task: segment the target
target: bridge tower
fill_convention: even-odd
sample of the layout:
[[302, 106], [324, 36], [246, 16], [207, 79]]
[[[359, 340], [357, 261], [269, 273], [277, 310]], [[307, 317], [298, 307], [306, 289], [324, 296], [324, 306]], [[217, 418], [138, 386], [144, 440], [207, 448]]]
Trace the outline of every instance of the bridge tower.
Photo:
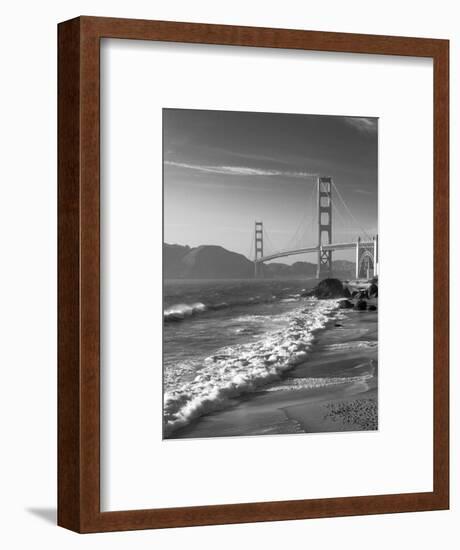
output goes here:
[[355, 278], [357, 279], [361, 278], [370, 279], [371, 276], [374, 277], [378, 276], [378, 234], [372, 238], [372, 241], [366, 242], [362, 242], [359, 236], [356, 243], [356, 247], [355, 266], [356, 264]]
[[255, 278], [260, 277], [258, 276], [263, 276], [263, 262], [258, 263], [258, 259], [263, 257], [263, 222], [259, 222], [255, 221], [255, 251], [254, 270], [254, 274]]
[[318, 227], [318, 245], [317, 278], [326, 277], [330, 277], [332, 273], [332, 250], [323, 250], [322, 245], [332, 243], [332, 177], [319, 177], [317, 181]]

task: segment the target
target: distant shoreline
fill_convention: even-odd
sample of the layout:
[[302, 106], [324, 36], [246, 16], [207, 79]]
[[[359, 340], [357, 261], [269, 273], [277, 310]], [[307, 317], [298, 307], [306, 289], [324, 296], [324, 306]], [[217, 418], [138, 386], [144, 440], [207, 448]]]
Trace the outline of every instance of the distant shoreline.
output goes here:
[[308, 277], [298, 276], [300, 277], [274, 277], [270, 278], [266, 277], [262, 278], [247, 277], [233, 278], [227, 278], [223, 277], [215, 278], [185, 278], [187, 277], [179, 278], [164, 278], [163, 282], [169, 284], [172, 283], [197, 282], [197, 283], [210, 281], [213, 282], [249, 282], [260, 283], [265, 281], [269, 282], [286, 280], [287, 281], [295, 281], [297, 282], [317, 280], [314, 276]]
[[[183, 245], [163, 243], [163, 278], [168, 279], [249, 279], [254, 278], [254, 261], [246, 256], [217, 245], [202, 245], [194, 247]], [[294, 280], [298, 278], [316, 277], [317, 267], [316, 262], [301, 260], [289, 264], [275, 261], [263, 263], [262, 271], [266, 279], [289, 279]], [[355, 271], [355, 263], [348, 260], [333, 260], [332, 265], [334, 276], [338, 278], [350, 278]]]
[[[198, 282], [196, 283], [209, 281], [216, 282], [251, 282], [260, 283], [265, 281], [269, 282], [278, 281], [290, 281], [303, 282], [319, 281], [322, 279], [318, 279], [313, 275], [309, 276], [301, 276], [271, 277], [263, 277], [259, 278], [251, 277], [219, 277], [215, 278], [211, 277], [204, 277], [200, 278], [196, 277], [181, 277], [163, 278], [164, 284], [191, 282], [189, 283]], [[338, 279], [343, 282], [347, 282], [351, 280], [351, 278], [338, 275], [333, 275], [331, 276]]]

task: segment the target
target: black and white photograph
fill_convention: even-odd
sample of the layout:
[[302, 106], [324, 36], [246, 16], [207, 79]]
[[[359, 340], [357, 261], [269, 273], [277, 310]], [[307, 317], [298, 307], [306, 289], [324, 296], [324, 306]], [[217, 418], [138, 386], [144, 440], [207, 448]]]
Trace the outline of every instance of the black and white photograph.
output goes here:
[[163, 439], [366, 431], [378, 430], [378, 118], [363, 116], [342, 116], [180, 109], [163, 109]]

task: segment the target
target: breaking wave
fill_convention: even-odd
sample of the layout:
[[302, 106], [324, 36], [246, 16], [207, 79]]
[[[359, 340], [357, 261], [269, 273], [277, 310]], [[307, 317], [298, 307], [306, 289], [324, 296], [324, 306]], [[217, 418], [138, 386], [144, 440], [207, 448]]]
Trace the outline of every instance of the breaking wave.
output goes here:
[[179, 379], [169, 378], [166, 384], [164, 399], [164, 436], [168, 437], [176, 430], [202, 415], [226, 407], [233, 398], [252, 391], [266, 384], [280, 379], [282, 374], [305, 360], [314, 338], [314, 333], [325, 327], [328, 321], [337, 314], [337, 300], [311, 302], [308, 307], [300, 307], [286, 315], [287, 327], [267, 333], [260, 341], [226, 347], [205, 359], [202, 367], [193, 379], [184, 382]]
[[[251, 306], [263, 303], [270, 303], [277, 299], [277, 296], [271, 296], [271, 297], [263, 299], [259, 297], [253, 297], [243, 300], [231, 301], [227, 302], [227, 301], [206, 304], [201, 302], [191, 303], [192, 304], [181, 303], [170, 306], [163, 312], [164, 322], [169, 322], [182, 321], [193, 316], [198, 313], [202, 313], [208, 311], [215, 311], [230, 307], [241, 306]], [[290, 301], [296, 301], [294, 298]]]
[[164, 311], [164, 321], [179, 321], [191, 316], [197, 313], [203, 312], [207, 310], [207, 306], [201, 302], [197, 302], [192, 304], [177, 304], [172, 306], [168, 308]]

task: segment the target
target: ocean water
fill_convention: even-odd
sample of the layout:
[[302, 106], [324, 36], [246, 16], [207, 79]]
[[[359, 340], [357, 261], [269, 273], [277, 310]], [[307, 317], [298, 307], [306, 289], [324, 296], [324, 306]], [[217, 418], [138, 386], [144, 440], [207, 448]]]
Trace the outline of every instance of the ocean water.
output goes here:
[[265, 387], [272, 389], [277, 381], [282, 388], [285, 372], [306, 361], [316, 334], [341, 315], [335, 300], [321, 300], [301, 298], [302, 291], [315, 286], [316, 280], [295, 281], [277, 280], [248, 280], [242, 281], [166, 281], [164, 288], [164, 336], [163, 340], [164, 420], [164, 437], [171, 437], [178, 429], [187, 425], [198, 417], [233, 404], [238, 397]]

